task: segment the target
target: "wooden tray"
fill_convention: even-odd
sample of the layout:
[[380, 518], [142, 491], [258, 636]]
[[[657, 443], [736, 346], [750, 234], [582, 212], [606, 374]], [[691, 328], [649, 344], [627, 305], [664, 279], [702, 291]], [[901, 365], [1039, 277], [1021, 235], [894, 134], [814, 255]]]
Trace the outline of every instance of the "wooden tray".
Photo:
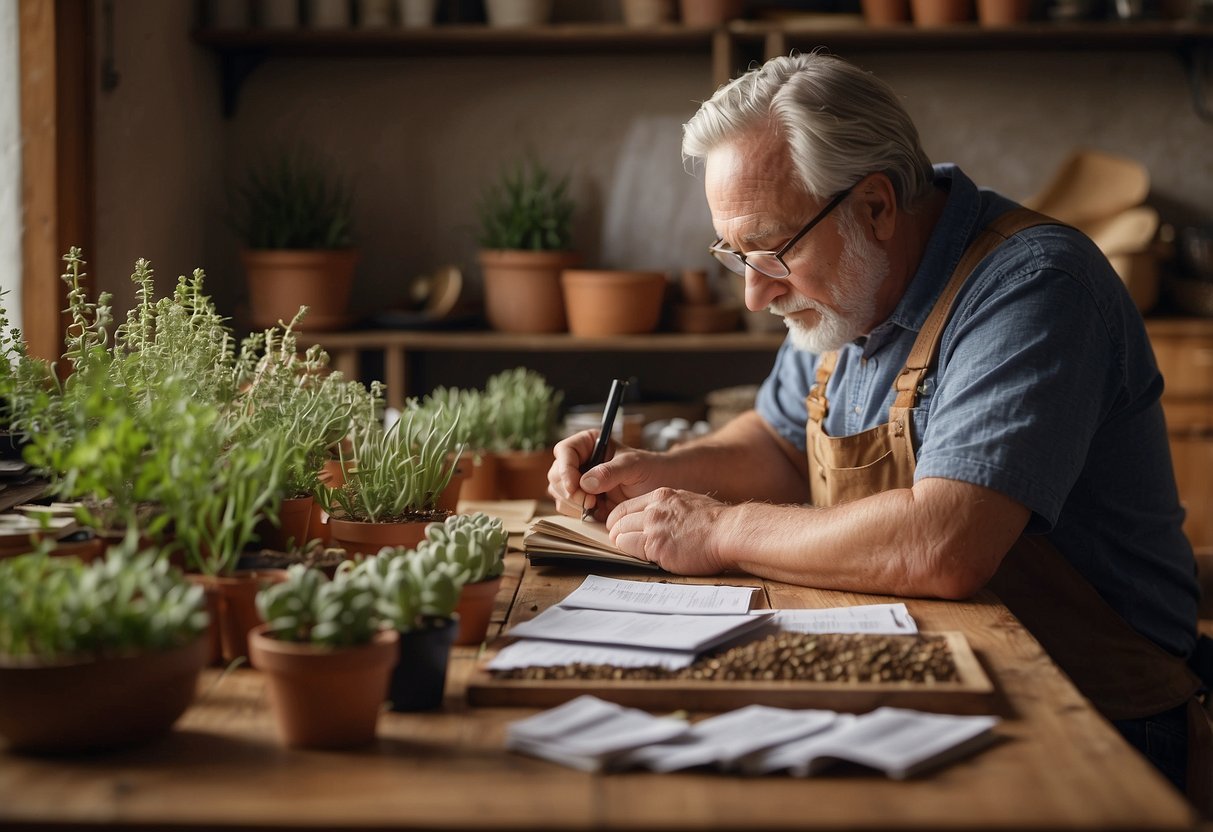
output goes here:
[[813, 708], [862, 713], [880, 706], [895, 706], [942, 713], [980, 714], [993, 712], [993, 686], [962, 633], [949, 631], [932, 634], [946, 637], [960, 677], [959, 681], [928, 683], [897, 682], [857, 683], [790, 681], [751, 681], [637, 680], [606, 681], [598, 680], [525, 680], [496, 678], [485, 668], [494, 653], [509, 640], [503, 639], [493, 643], [469, 678], [467, 689], [468, 702], [475, 706], [503, 706], [552, 707], [586, 693], [624, 705], [649, 709], [724, 711], [750, 704], [795, 708]]

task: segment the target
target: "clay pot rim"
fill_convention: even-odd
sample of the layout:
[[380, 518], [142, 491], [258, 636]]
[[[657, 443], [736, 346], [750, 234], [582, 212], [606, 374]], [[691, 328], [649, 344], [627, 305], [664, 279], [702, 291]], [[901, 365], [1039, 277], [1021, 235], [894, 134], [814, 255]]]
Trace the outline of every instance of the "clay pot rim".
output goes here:
[[561, 274], [561, 280], [573, 283], [584, 283], [598, 281], [631, 282], [644, 283], [662, 281], [666, 281], [666, 273], [661, 271], [636, 269], [564, 269]]
[[55, 657], [44, 657], [38, 656], [18, 657], [0, 653], [0, 671], [9, 672], [44, 671], [55, 671], [104, 663], [124, 663], [143, 659], [150, 655], [188, 654], [202, 645], [209, 647], [206, 629], [189, 641], [164, 648], [146, 648], [110, 654], [78, 654]]
[[377, 630], [368, 642], [360, 644], [335, 646], [289, 641], [276, 638], [269, 634], [269, 623], [254, 627], [248, 634], [250, 657], [253, 652], [260, 654], [254, 662], [256, 668], [270, 672], [282, 672], [281, 664], [312, 661], [338, 665], [347, 663], [360, 664], [364, 655], [396, 650], [399, 637], [398, 631], [389, 627]]

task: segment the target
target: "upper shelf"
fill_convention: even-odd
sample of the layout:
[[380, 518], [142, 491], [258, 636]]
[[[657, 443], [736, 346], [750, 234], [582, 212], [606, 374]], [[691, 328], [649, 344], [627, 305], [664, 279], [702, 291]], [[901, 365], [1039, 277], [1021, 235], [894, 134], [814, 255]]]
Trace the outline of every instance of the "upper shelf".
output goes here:
[[839, 16], [836, 23], [823, 23], [827, 15], [806, 22], [793, 20], [775, 22], [735, 21], [720, 29], [689, 27], [673, 24], [642, 28], [613, 23], [554, 24], [536, 27], [497, 28], [484, 25], [444, 25], [414, 29], [197, 29], [193, 41], [215, 52], [221, 60], [225, 114], [232, 114], [243, 79], [263, 60], [270, 57], [399, 57], [449, 55], [516, 55], [652, 53], [676, 51], [711, 55], [714, 84], [724, 83], [742, 65], [741, 51], [761, 47], [765, 58], [785, 53], [791, 48], [808, 49], [822, 46], [840, 54], [884, 50], [1128, 50], [1175, 49], [1185, 56], [1198, 51], [1207, 55], [1213, 45], [1213, 25], [1182, 21], [1103, 22], [1042, 22], [995, 28], [969, 23], [938, 27], [854, 25], [852, 17]]

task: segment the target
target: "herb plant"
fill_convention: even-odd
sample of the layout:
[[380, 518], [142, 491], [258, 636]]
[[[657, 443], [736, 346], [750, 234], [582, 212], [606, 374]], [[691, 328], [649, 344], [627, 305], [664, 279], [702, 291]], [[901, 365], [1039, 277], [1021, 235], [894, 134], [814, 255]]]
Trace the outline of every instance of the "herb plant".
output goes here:
[[324, 250], [349, 248], [352, 244], [352, 203], [351, 188], [344, 180], [329, 173], [318, 155], [302, 149], [282, 151], [254, 167], [236, 191], [233, 210], [235, 229], [248, 249]]
[[207, 628], [203, 588], [186, 582], [181, 574], [153, 549], [134, 555], [132, 548], [110, 548], [108, 555], [87, 565], [73, 557], [51, 557], [42, 551], [0, 561], [0, 656], [37, 659], [116, 656], [144, 650], [163, 650], [189, 643]]
[[482, 249], [493, 249], [566, 251], [571, 247], [571, 228], [575, 204], [568, 194], [568, 179], [555, 177], [537, 161], [531, 160], [503, 170], [497, 181], [484, 190], [479, 208], [480, 233], [478, 242]]
[[554, 438], [556, 421], [563, 394], [550, 386], [542, 375], [522, 366], [496, 374], [486, 382], [486, 393], [497, 412], [492, 449], [498, 451], [528, 451], [541, 450], [550, 446]]

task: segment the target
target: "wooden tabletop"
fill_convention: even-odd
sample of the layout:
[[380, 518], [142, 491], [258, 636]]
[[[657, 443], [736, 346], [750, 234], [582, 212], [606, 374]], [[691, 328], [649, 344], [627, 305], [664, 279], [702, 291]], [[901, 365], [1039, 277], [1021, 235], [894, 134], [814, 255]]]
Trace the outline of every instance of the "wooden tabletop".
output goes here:
[[[1194, 818], [1182, 798], [1096, 714], [1006, 609], [988, 594], [964, 603], [906, 600], [923, 630], [961, 630], [1000, 692], [991, 706], [1004, 719], [997, 729], [1002, 741], [974, 757], [920, 778], [898, 782], [854, 766], [805, 780], [780, 776], [747, 778], [708, 773], [589, 775], [503, 750], [506, 723], [535, 712], [524, 708], [470, 708], [464, 701], [465, 682], [476, 661], [474, 649], [455, 648], [443, 710], [424, 714], [383, 714], [376, 745], [353, 752], [291, 751], [278, 746], [261, 678], [255, 670], [205, 671], [197, 700], [168, 737], [145, 748], [87, 758], [26, 758], [0, 752], [0, 828], [166, 827], [446, 829], [792, 829], [954, 829], [963, 828], [1192, 829]], [[511, 554], [494, 621], [501, 627], [517, 595], [519, 617], [535, 614], [536, 598], [570, 591], [584, 574], [525, 566], [521, 556]], [[883, 597], [816, 591], [764, 581], [766, 602], [775, 607], [817, 607], [888, 601]]]

